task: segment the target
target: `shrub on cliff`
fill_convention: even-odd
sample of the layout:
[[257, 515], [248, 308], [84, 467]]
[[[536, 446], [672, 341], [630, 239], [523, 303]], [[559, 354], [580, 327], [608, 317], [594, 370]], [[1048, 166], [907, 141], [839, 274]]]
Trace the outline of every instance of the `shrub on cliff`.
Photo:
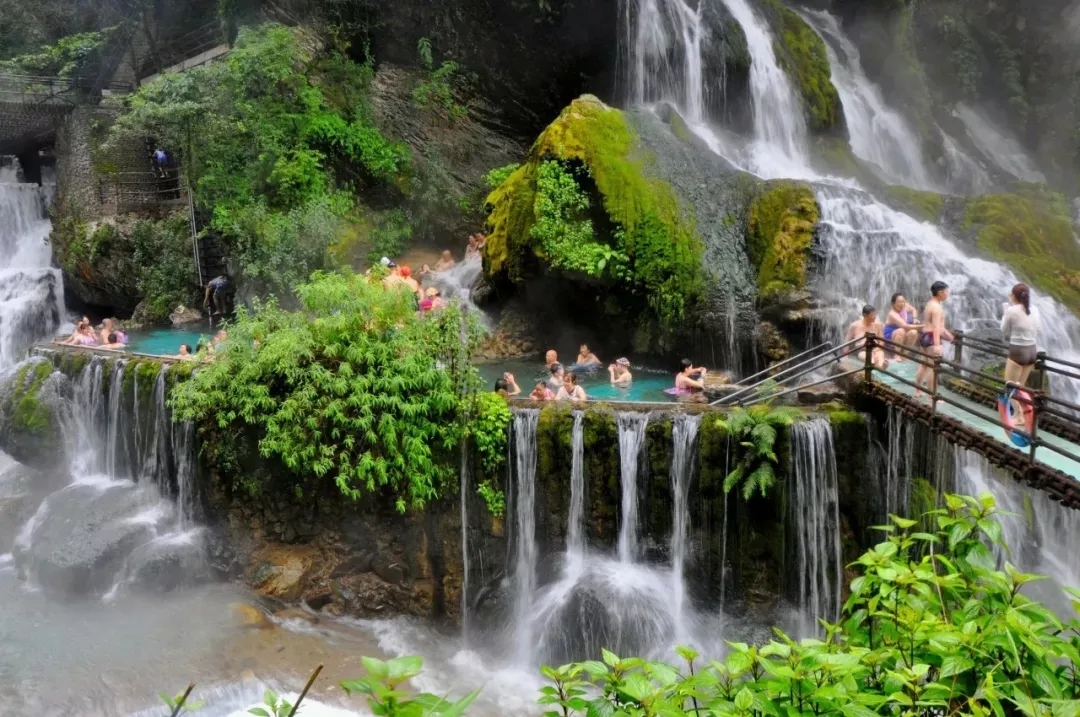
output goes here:
[[523, 281], [535, 259], [565, 276], [615, 289], [627, 297], [637, 297], [662, 320], [673, 322], [682, 317], [685, 309], [699, 298], [703, 288], [702, 243], [668, 184], [648, 176], [646, 160], [622, 114], [589, 95], [574, 101], [536, 140], [525, 163], [508, 174], [500, 170], [502, 181], [488, 197], [490, 234], [484, 251], [488, 272]]
[[811, 187], [807, 183], [785, 180], [768, 182], [750, 205], [747, 222], [747, 249], [751, 266], [756, 267], [759, 293], [763, 298], [769, 298], [785, 292], [804, 288], [813, 242], [815, 227], [819, 219], [819, 208]]
[[174, 388], [170, 399], [179, 420], [194, 420], [217, 429], [212, 440], [239, 443], [244, 435], [257, 437], [260, 454], [277, 459], [295, 475], [299, 490], [322, 478], [332, 478], [343, 493], [352, 498], [387, 489], [396, 495], [398, 510], [422, 506], [456, 481], [456, 450], [467, 418], [463, 399], [479, 382], [469, 360], [480, 339], [480, 328], [455, 305], [420, 317], [410, 291], [386, 289], [363, 276], [344, 271], [337, 273], [318, 273], [295, 289], [301, 309], [285, 312], [272, 299], [249, 312], [241, 310], [224, 346], [210, 362]]
[[333, 52], [319, 58], [301, 40], [300, 33], [272, 23], [242, 30], [232, 52], [222, 61], [177, 74], [163, 75], [125, 100], [125, 109], [110, 131], [109, 145], [139, 143], [151, 136], [180, 160], [200, 206], [212, 211], [211, 225], [229, 242], [243, 272], [268, 292], [284, 293], [314, 270], [329, 267], [328, 249], [358, 211], [354, 191], [368, 188], [392, 191], [403, 183], [411, 162], [407, 148], [384, 137], [373, 124], [367, 100], [372, 69]]

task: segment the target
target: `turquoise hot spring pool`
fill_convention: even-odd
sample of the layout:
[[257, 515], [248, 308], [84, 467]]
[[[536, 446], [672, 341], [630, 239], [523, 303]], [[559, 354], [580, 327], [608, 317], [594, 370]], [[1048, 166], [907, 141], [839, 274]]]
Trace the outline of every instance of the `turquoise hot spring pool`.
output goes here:
[[[663, 371], [632, 365], [633, 381], [629, 387], [614, 387], [610, 383], [606, 365], [590, 371], [576, 371], [589, 399], [613, 401], [652, 402], [675, 402], [677, 397], [665, 392], [673, 386], [675, 370]], [[181, 328], [162, 328], [141, 332], [133, 332], [129, 335], [128, 350], [135, 353], [164, 356], [175, 356], [183, 342], [195, 348], [200, 338], [208, 340], [215, 331], [207, 324], [195, 324]], [[525, 398], [533, 389], [537, 380], [547, 378], [549, 373], [541, 361], [537, 359], [494, 362], [477, 365], [487, 389], [494, 387], [494, 382], [506, 372], [513, 373], [521, 390], [520, 398]]]

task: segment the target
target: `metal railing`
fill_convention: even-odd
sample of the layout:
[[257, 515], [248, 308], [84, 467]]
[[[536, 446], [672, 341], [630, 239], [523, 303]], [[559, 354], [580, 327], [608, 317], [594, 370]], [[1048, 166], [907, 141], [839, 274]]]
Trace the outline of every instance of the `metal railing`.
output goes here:
[[[1040, 434], [1039, 425], [1042, 418], [1049, 415], [1080, 429], [1080, 422], [1066, 411], [1080, 411], [1080, 406], [1050, 395], [1044, 390], [1023, 387], [1023, 394], [1013, 394], [1012, 399], [1032, 410], [1031, 425], [1021, 429], [1004, 423], [999, 415], [991, 415], [941, 392], [940, 381], [942, 377], [955, 378], [992, 393], [1001, 394], [1008, 388], [1004, 379], [973, 367], [885, 339], [874, 334], [867, 334], [861, 350], [865, 351], [863, 367], [843, 375], [862, 372], [867, 386], [874, 380], [874, 374], [884, 375], [915, 390], [917, 398], [924, 390], [928, 396], [931, 421], [937, 416], [939, 404], [948, 404], [970, 415], [1025, 438], [1028, 442], [1028, 458], [1034, 464], [1037, 450], [1041, 448], [1054, 452], [1080, 464], [1080, 455], [1045, 440]], [[877, 350], [886, 351], [915, 362], [929, 371], [912, 381], [885, 366], [875, 365], [874, 355]], [[963, 358], [963, 343], [984, 345], [979, 350], [1008, 352], [1003, 344], [958, 334], [960, 341], [954, 342], [954, 358]], [[1048, 366], [1046, 362], [1054, 362], [1076, 368], [1080, 368], [1068, 362], [1056, 360], [1040, 352], [1037, 357], [1035, 366], [1044, 376], [1048, 373], [1071, 373]]]
[[131, 86], [126, 83], [112, 82], [104, 83], [94, 82], [81, 78], [67, 78], [52, 76], [36, 76], [13, 74], [0, 74], [0, 102], [12, 104], [73, 106], [84, 101], [101, 99], [103, 89], [111, 94], [124, 94], [131, 91]]
[[[748, 383], [743, 388], [714, 401], [710, 405], [717, 406], [730, 404], [735, 398], [755, 390], [771, 382], [778, 383], [794, 380], [821, 368], [817, 364], [824, 359], [826, 364], [837, 360], [836, 353], [852, 345], [854, 341], [834, 348], [831, 342], [825, 342], [806, 351], [778, 362], [763, 370], [744, 379], [742, 383]], [[812, 366], [791, 376], [790, 373], [806, 366]], [[796, 365], [788, 365], [801, 359]]]
[[187, 192], [178, 169], [173, 169], [163, 177], [152, 171], [138, 172], [121, 172], [108, 175], [99, 179], [99, 197], [102, 204], [107, 205], [112, 204], [118, 213], [126, 208], [160, 204], [175, 204], [185, 200]]

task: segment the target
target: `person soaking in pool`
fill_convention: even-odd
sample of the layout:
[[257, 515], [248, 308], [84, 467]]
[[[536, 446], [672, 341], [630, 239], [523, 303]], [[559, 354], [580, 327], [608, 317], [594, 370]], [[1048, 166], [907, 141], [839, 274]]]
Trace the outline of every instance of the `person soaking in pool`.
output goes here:
[[615, 363], [608, 366], [609, 373], [611, 384], [615, 386], [626, 386], [630, 384], [632, 380], [632, 375], [630, 371], [630, 363], [628, 359], [624, 358], [618, 358]]
[[579, 353], [575, 363], [575, 367], [587, 370], [591, 368], [601, 366], [602, 362], [589, 348], [587, 344], [582, 344], [579, 349]]
[[125, 348], [125, 345], [119, 341], [119, 338], [116, 333], [110, 333], [107, 338], [107, 342], [99, 347], [103, 349], [116, 350], [121, 350]]
[[108, 342], [108, 337], [115, 333], [118, 341], [122, 344], [128, 344], [128, 339], [127, 334], [117, 327], [115, 322], [110, 318], [105, 318], [100, 333], [100, 339], [103, 344]]
[[689, 359], [683, 359], [681, 363], [683, 369], [675, 376], [675, 388], [676, 392], [682, 394], [700, 392], [704, 390], [704, 380], [707, 370], [702, 367], [694, 367], [692, 363]]
[[547, 401], [554, 400], [555, 394], [547, 387], [547, 383], [542, 379], [536, 381], [534, 389], [529, 396], [530, 399], [536, 401]]
[[561, 364], [555, 362], [550, 367], [551, 376], [547, 379], [547, 386], [552, 392], [557, 394], [563, 384], [565, 376], [565, 371]]
[[1018, 283], [1012, 289], [1009, 295], [1001, 324], [1001, 328], [1005, 342], [1008, 346], [1008, 355], [1005, 368], [1005, 383], [1025, 387], [1036, 362], [1037, 354], [1036, 338], [1040, 328], [1040, 320], [1036, 310], [1031, 307], [1030, 289], [1026, 284]]
[[565, 374], [565, 378], [556, 396], [556, 400], [586, 401], [587, 397], [583, 388], [577, 384], [577, 376], [573, 371]]
[[545, 367], [549, 370], [555, 365], [559, 363], [558, 358], [557, 352], [553, 349], [546, 351], [545, 358]]
[[506, 372], [503, 377], [495, 381], [494, 389], [495, 393], [507, 398], [521, 394], [521, 390], [517, 383], [513, 374]]
[[185, 360], [192, 360], [196, 358], [189, 344], [184, 343], [179, 346], [179, 351], [176, 357]]

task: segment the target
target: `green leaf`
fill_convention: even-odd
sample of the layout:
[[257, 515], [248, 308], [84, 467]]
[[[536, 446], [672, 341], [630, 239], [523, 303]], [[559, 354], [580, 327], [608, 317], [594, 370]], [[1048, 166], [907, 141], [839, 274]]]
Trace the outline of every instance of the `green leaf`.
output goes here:
[[736, 708], [741, 711], [744, 712], [748, 711], [755, 701], [752, 694], [748, 689], [744, 687], [737, 694], [734, 701]]

